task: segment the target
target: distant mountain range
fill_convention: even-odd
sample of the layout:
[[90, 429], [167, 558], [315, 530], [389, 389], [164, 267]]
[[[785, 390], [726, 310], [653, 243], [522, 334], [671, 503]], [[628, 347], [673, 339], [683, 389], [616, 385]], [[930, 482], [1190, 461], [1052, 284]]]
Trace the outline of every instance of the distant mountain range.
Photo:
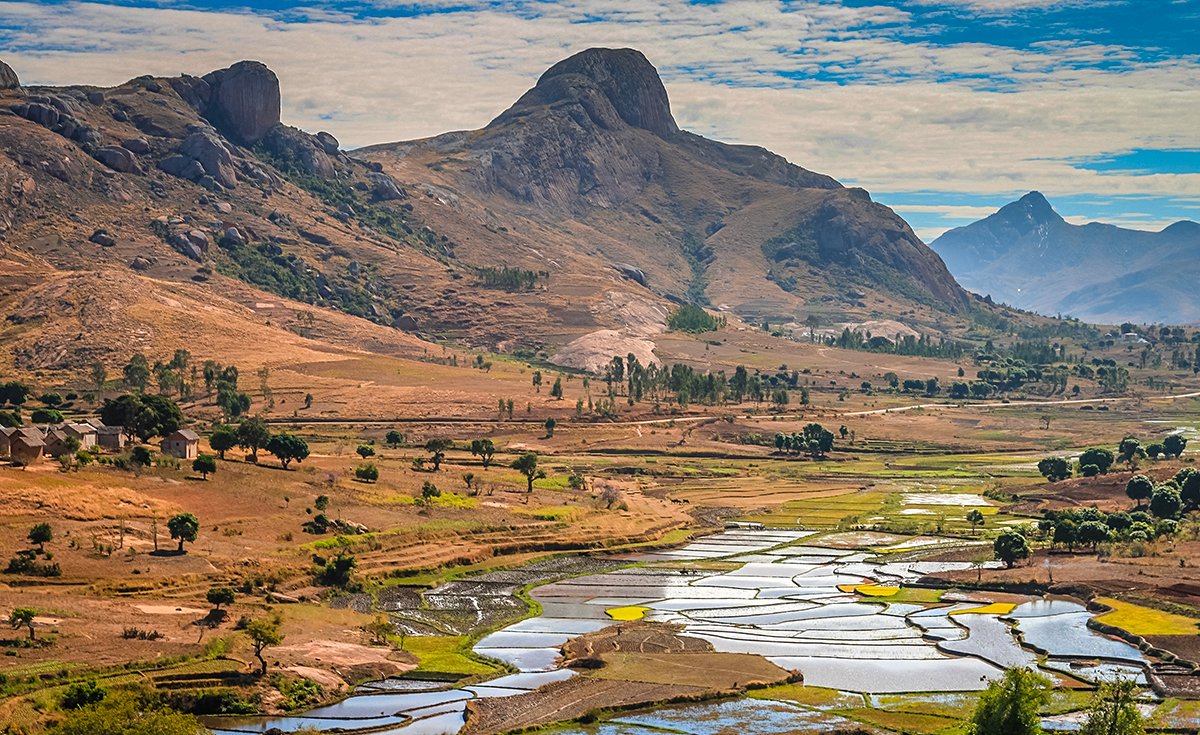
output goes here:
[[1182, 220], [1158, 232], [1132, 230], [1098, 222], [1075, 226], [1065, 221], [1040, 192], [1031, 192], [980, 221], [948, 231], [931, 244], [961, 285], [972, 291], [1010, 305], [1050, 315], [1069, 315], [1091, 322], [1116, 324], [1122, 322], [1178, 324], [1200, 322], [1200, 223]]

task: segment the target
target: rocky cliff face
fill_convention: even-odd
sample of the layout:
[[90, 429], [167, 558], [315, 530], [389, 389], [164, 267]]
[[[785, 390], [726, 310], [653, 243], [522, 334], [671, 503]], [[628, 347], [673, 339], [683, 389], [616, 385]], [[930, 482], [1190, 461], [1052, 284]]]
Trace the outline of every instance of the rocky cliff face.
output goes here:
[[2, 61], [0, 61], [0, 90], [9, 89], [15, 89], [20, 87], [20, 83], [18, 77], [12, 68]]
[[[736, 308], [754, 302], [747, 316], [789, 319], [811, 299], [846, 291], [845, 286], [904, 290], [903, 299], [915, 298], [952, 311], [964, 308], [968, 300], [941, 262], [892, 211], [871, 202], [865, 192], [848, 192], [833, 178], [804, 169], [761, 147], [728, 145], [680, 130], [674, 119], [665, 86], [647, 57], [632, 49], [588, 49], [553, 65], [523, 96], [480, 131], [366, 149], [384, 165], [402, 158], [415, 163], [429, 155], [441, 182], [493, 213], [508, 207], [517, 216], [556, 223], [563, 231], [602, 230], [585, 247], [602, 255], [614, 269], [629, 266], [643, 275], [639, 282], [671, 299], [702, 299]], [[811, 260], [783, 265], [763, 261], [763, 243], [796, 228], [821, 244]], [[790, 274], [774, 279], [780, 269], [816, 269], [835, 266], [819, 293], [805, 292]], [[738, 235], [713, 237], [736, 218]], [[709, 283], [708, 269], [715, 264], [724, 276], [718, 283]], [[812, 192], [843, 192], [837, 196], [816, 195]]]
[[242, 61], [228, 68], [209, 73], [203, 78], [210, 88], [209, 105], [204, 114], [228, 135], [243, 145], [253, 145], [259, 141], [275, 126], [280, 123], [280, 108], [281, 104], [279, 81], [274, 72], [258, 61]]

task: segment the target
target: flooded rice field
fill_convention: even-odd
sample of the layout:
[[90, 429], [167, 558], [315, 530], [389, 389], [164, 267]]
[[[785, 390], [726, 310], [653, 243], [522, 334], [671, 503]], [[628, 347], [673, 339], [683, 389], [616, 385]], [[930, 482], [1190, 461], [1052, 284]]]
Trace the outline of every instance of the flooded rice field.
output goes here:
[[[972, 568], [968, 562], [938, 563], [896, 560], [896, 551], [936, 546], [945, 540], [929, 537], [887, 540], [887, 546], [851, 545], [826, 546], [811, 532], [728, 530], [679, 548], [598, 561], [576, 556], [544, 563], [535, 569], [495, 573], [442, 586], [431, 598], [488, 598], [478, 590], [505, 587], [510, 598], [521, 585], [554, 578], [531, 592], [543, 614], [500, 628], [477, 641], [475, 652], [510, 664], [518, 673], [470, 686], [433, 690], [433, 684], [392, 681], [369, 684], [344, 701], [297, 716], [220, 719], [217, 734], [341, 730], [410, 735], [452, 735], [461, 729], [469, 700], [514, 696], [582, 674], [558, 666], [565, 642], [629, 619], [676, 625], [681, 635], [707, 642], [718, 653], [757, 654], [785, 670], [802, 672], [804, 685], [831, 689], [862, 700], [911, 692], [948, 693], [981, 691], [1007, 667], [1037, 665], [1039, 652], [1049, 657], [1043, 671], [1051, 678], [1099, 681], [1127, 675], [1145, 682], [1144, 659], [1136, 648], [1086, 628], [1091, 613], [1075, 601], [1030, 599], [989, 605], [985, 595], [944, 595], [939, 603], [890, 600], [900, 582], [911, 582], [928, 572]], [[744, 699], [666, 707], [562, 731], [591, 735], [637, 735], [668, 730], [696, 735], [734, 731], [748, 734], [803, 730], [823, 731], [851, 723], [835, 713], [779, 701]], [[438, 610], [453, 609], [463, 631], [485, 624], [492, 606], [452, 600]]]

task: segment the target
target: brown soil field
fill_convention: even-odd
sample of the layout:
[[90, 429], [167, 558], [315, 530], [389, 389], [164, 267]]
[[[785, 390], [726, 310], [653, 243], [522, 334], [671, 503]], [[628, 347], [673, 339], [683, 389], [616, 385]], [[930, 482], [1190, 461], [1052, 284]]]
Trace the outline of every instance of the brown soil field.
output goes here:
[[712, 645], [706, 641], [681, 634], [681, 627], [659, 623], [637, 621], [608, 627], [596, 632], [574, 638], [564, 645], [563, 652], [567, 660], [579, 660], [601, 656], [612, 653], [628, 653], [661, 654], [691, 652], [713, 652]]
[[469, 735], [489, 735], [576, 719], [600, 709], [624, 708], [676, 699], [700, 697], [708, 691], [705, 687], [665, 684], [651, 684], [602, 679], [585, 676], [577, 676], [564, 681], [546, 685], [533, 692], [507, 697], [472, 700], [467, 703], [466, 723], [462, 732]]

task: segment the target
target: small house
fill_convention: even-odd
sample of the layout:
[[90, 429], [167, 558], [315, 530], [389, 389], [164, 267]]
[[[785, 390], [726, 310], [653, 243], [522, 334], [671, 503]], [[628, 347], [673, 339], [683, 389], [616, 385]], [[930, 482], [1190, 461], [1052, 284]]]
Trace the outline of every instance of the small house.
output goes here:
[[163, 438], [161, 445], [161, 452], [185, 460], [198, 458], [199, 449], [199, 435], [188, 429], [180, 429]]
[[35, 428], [18, 429], [11, 439], [9, 454], [13, 460], [25, 465], [33, 464], [41, 461], [45, 451], [45, 442], [40, 431]]
[[48, 427], [43, 437], [44, 453], [49, 456], [56, 458], [73, 451], [70, 440], [70, 435], [62, 429], [54, 427]]
[[88, 450], [94, 448], [97, 443], [97, 433], [96, 428], [89, 424], [85, 423], [67, 423], [61, 427], [64, 433], [76, 439], [79, 443], [80, 449]]
[[10, 427], [0, 427], [0, 457], [6, 457], [10, 455], [11, 441], [13, 436], [17, 433], [18, 429]]
[[124, 449], [126, 442], [126, 437], [123, 426], [101, 426], [96, 429], [96, 444], [104, 450], [118, 452]]

